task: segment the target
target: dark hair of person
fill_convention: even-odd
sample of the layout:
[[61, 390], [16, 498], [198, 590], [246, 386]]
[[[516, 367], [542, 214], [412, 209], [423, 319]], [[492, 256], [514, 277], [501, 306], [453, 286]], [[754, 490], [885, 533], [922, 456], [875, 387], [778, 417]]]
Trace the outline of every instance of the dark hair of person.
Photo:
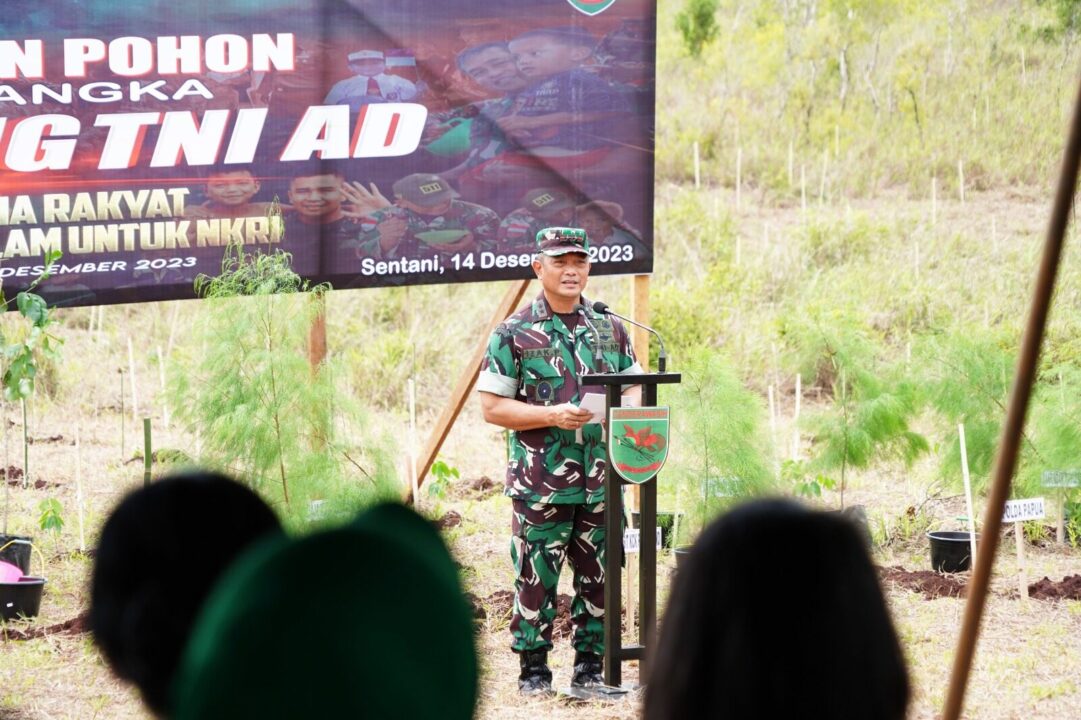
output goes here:
[[493, 49], [499, 49], [509, 54], [506, 42], [494, 41], [469, 47], [459, 52], [456, 58], [457, 66], [462, 72], [466, 72], [465, 65], [468, 60], [483, 53]]
[[91, 578], [88, 624], [96, 643], [117, 675], [137, 686], [147, 706], [160, 717], [168, 708], [170, 687], [195, 620], [213, 585], [243, 551], [261, 538], [282, 533], [280, 521], [264, 501], [249, 488], [217, 473], [191, 471], [166, 477], [128, 494], [111, 513], [102, 530]]
[[515, 37], [513, 41], [534, 37], [546, 37], [566, 47], [583, 47], [593, 50], [597, 44], [596, 38], [583, 28], [569, 26], [561, 27], [546, 28], [527, 31]]
[[234, 165], [218, 164], [207, 167], [202, 173], [204, 177], [208, 180], [214, 177], [237, 174], [246, 174], [257, 180], [254, 173], [250, 167], [246, 165]]
[[645, 695], [644, 720], [676, 720], [693, 717], [715, 717], [736, 720], [767, 718], [827, 718], [831, 720], [904, 720], [909, 697], [909, 684], [904, 659], [869, 553], [857, 527], [841, 515], [808, 510], [791, 501], [767, 500], [745, 503], [707, 526], [676, 577], [662, 625]]
[[290, 179], [290, 185], [296, 180], [303, 178], [325, 176], [332, 176], [344, 180], [344, 174], [340, 166], [335, 163], [325, 163], [313, 161], [301, 163], [295, 166], [287, 166], [292, 172]]

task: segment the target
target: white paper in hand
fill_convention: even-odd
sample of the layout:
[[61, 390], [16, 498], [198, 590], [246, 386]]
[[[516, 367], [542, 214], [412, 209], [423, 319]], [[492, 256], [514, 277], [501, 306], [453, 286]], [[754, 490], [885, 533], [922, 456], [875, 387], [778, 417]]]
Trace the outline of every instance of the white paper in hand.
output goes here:
[[592, 415], [587, 424], [598, 423], [602, 423], [605, 419], [606, 399], [604, 395], [600, 393], [586, 393], [579, 404], [580, 409], [591, 411]]

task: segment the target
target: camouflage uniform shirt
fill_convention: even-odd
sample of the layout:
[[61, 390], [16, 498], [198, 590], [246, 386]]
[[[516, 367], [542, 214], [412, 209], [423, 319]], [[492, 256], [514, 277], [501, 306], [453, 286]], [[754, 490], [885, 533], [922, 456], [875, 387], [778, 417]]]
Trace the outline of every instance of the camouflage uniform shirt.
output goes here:
[[[491, 209], [454, 198], [448, 211], [438, 216], [422, 215], [411, 210], [394, 205], [374, 212], [362, 219], [360, 223], [360, 234], [356, 241], [359, 256], [388, 259], [429, 257], [437, 250], [416, 236], [427, 231], [450, 230], [465, 230], [472, 233], [478, 251], [494, 249], [500, 221], [499, 216]], [[378, 224], [395, 217], [405, 219], [408, 224], [408, 229], [397, 245], [385, 252], [380, 247]]]
[[[531, 305], [510, 317], [493, 331], [479, 374], [477, 389], [534, 405], [578, 404], [586, 392], [604, 392], [604, 387], [579, 387], [578, 376], [598, 372], [641, 373], [626, 330], [618, 320], [587, 310], [599, 336], [605, 368], [597, 368], [593, 354], [595, 338], [586, 323], [581, 320], [571, 332], [541, 294]], [[505, 495], [533, 503], [564, 504], [596, 503], [604, 500], [604, 473], [607, 459], [604, 433], [600, 424], [588, 424], [582, 429], [579, 443], [576, 431], [550, 427], [511, 432]]]

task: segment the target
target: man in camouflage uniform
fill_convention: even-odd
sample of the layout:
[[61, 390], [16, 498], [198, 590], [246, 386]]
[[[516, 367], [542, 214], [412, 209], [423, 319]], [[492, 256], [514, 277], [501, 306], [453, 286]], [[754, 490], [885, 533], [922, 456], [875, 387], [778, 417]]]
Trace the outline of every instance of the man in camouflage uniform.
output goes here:
[[[512, 430], [505, 493], [513, 499], [511, 556], [516, 570], [514, 613], [511, 622], [512, 648], [521, 658], [520, 690], [527, 693], [551, 691], [551, 673], [546, 664], [556, 610], [556, 589], [564, 558], [569, 558], [573, 569], [575, 595], [571, 609], [576, 653], [572, 685], [584, 688], [602, 684], [605, 537], [604, 518], [606, 446], [603, 425], [591, 422], [591, 413], [577, 406], [587, 391], [604, 392], [601, 387], [580, 387], [578, 376], [597, 372], [640, 373], [627, 332], [617, 320], [594, 313], [582, 295], [589, 275], [588, 243], [583, 230], [550, 227], [538, 233], [533, 267], [544, 289], [534, 302], [495, 328], [477, 382], [485, 420]], [[637, 385], [624, 391], [636, 405], [641, 389]]]
[[498, 232], [498, 245], [501, 251], [509, 253], [517, 253], [530, 251], [540, 230], [553, 225], [567, 225], [574, 222], [576, 205], [572, 198], [564, 191], [552, 188], [537, 188], [526, 193], [522, 200], [522, 206], [514, 210], [503, 219]]
[[[362, 219], [357, 252], [358, 256], [387, 259], [431, 257], [436, 251], [450, 254], [494, 249], [500, 218], [491, 209], [458, 199], [458, 194], [444, 178], [434, 174], [416, 173], [402, 178], [393, 184], [395, 202], [371, 213]], [[427, 231], [460, 230], [464, 232], [461, 239], [450, 243], [430, 244], [418, 236]]]

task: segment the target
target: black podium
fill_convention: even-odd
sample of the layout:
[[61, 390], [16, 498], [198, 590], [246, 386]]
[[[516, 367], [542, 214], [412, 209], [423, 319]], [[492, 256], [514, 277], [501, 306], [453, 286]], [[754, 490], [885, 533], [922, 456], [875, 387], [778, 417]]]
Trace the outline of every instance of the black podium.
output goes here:
[[[608, 688], [620, 688], [622, 684], [622, 661], [639, 659], [641, 678], [646, 674], [646, 649], [652, 641], [656, 628], [656, 555], [657, 477], [641, 484], [640, 533], [640, 643], [623, 647], [621, 630], [622, 610], [623, 504], [621, 486], [634, 484], [625, 481], [614, 471], [610, 449], [608, 449], [605, 483], [605, 540], [607, 544], [605, 575], [605, 616], [604, 627], [605, 649], [604, 680]], [[623, 374], [593, 374], [579, 376], [579, 386], [604, 386], [606, 390], [606, 418], [610, 417], [609, 408], [621, 406], [622, 385], [642, 385], [642, 407], [657, 406], [657, 385], [680, 383], [680, 373], [657, 372], [633, 375]]]

